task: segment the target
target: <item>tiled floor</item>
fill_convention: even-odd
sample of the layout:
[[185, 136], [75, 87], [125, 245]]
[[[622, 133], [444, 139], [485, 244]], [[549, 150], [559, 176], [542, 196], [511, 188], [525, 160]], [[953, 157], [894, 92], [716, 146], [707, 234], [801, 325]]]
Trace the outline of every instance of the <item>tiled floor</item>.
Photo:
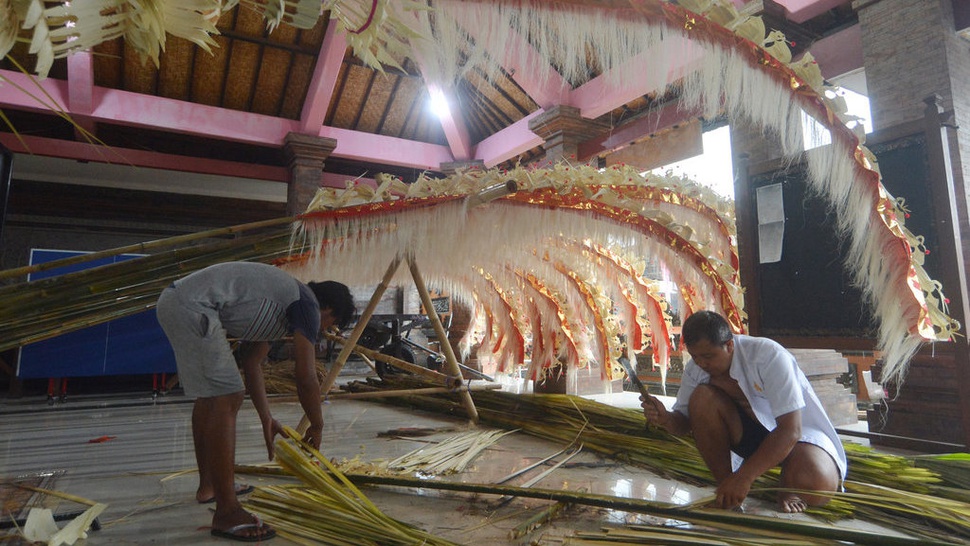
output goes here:
[[[91, 533], [85, 544], [212, 544], [224, 541], [209, 536], [210, 511], [194, 501], [196, 478], [189, 421], [192, 405], [176, 394], [153, 400], [148, 396], [104, 399], [69, 399], [66, 403], [48, 406], [44, 400], [0, 401], [0, 477], [6, 479], [47, 471], [59, 472], [51, 488], [110, 505], [99, 519], [103, 529]], [[648, 517], [586, 508], [575, 509], [549, 526], [523, 540], [509, 541], [508, 532], [546, 502], [519, 498], [503, 508], [493, 511], [487, 498], [452, 493], [366, 488], [365, 493], [386, 513], [461, 544], [558, 544], [575, 529], [597, 529], [605, 523], [648, 521]], [[339, 400], [325, 405], [324, 454], [339, 460], [359, 456], [365, 460], [396, 457], [417, 448], [419, 441], [379, 437], [377, 433], [402, 427], [462, 427], [464, 423], [446, 417], [354, 400]], [[626, 466], [585, 452], [571, 462], [588, 463], [559, 469], [535, 486], [547, 488], [586, 489], [590, 492], [684, 504], [710, 494], [710, 490], [660, 478], [643, 469]], [[515, 432], [482, 454], [459, 479], [481, 483], [493, 482], [564, 447]], [[248, 401], [240, 414], [237, 447], [237, 463], [258, 464], [266, 460], [259, 422]], [[302, 413], [296, 403], [273, 403], [274, 415], [285, 424], [296, 425]], [[598, 397], [618, 405], [639, 406], [634, 394]], [[60, 500], [54, 513], [79, 509], [78, 505]], [[275, 482], [274, 478], [240, 477], [258, 486]], [[745, 507], [774, 514], [772, 508], [749, 500]], [[429, 439], [444, 439], [454, 432], [439, 434]], [[277, 537], [272, 544], [287, 544]]]

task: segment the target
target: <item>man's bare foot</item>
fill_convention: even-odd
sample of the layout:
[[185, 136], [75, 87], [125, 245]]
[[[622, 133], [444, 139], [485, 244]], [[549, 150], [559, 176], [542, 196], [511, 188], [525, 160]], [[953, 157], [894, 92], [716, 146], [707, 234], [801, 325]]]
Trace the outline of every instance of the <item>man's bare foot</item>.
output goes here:
[[[201, 504], [207, 504], [215, 502], [215, 496], [211, 490], [205, 492], [201, 487], [197, 491], [196, 499]], [[236, 495], [238, 496], [245, 495], [252, 492], [254, 490], [254, 486], [245, 484], [236, 483], [234, 486]]]
[[800, 513], [805, 511], [808, 507], [808, 503], [799, 496], [790, 494], [779, 496], [778, 507], [779, 511], [787, 513]]

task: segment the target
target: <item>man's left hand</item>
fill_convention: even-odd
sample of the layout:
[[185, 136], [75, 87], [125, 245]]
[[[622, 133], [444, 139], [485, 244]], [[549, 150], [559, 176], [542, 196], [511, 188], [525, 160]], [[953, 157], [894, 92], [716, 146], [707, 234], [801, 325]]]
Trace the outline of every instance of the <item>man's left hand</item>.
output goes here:
[[751, 482], [735, 472], [730, 475], [717, 486], [715, 506], [720, 508], [731, 509], [740, 506], [750, 491]]
[[275, 446], [274, 444], [275, 436], [284, 432], [283, 428], [279, 421], [271, 418], [268, 422], [263, 422], [263, 429], [264, 439], [268, 452], [269, 461], [274, 461], [275, 451]]

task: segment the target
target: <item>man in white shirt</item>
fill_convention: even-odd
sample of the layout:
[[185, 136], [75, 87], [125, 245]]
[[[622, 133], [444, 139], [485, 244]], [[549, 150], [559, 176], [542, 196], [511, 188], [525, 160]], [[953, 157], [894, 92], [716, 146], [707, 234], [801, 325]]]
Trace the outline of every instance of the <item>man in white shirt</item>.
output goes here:
[[[755, 480], [771, 468], [781, 466], [781, 488], [825, 492], [837, 491], [846, 475], [847, 463], [842, 444], [803, 372], [799, 369], [794, 357], [779, 344], [769, 339], [732, 334], [726, 320], [715, 312], [701, 311], [690, 316], [682, 326], [683, 342], [691, 358], [685, 365], [680, 389], [672, 410], [668, 411], [661, 401], [649, 395], [641, 398], [645, 419], [676, 435], [693, 434], [698, 450], [716, 480], [716, 506], [728, 509], [740, 507]], [[784, 512], [803, 512], [807, 507], [826, 504], [831, 497], [823, 494], [801, 494], [784, 491], [778, 494], [778, 509]]]

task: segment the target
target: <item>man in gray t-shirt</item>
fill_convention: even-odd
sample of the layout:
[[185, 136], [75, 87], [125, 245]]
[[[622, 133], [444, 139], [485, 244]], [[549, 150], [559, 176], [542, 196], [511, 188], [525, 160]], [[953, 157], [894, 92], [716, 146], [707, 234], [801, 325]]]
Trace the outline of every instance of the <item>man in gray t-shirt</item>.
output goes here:
[[[297, 396], [310, 424], [304, 439], [316, 448], [320, 447], [323, 423], [320, 390], [315, 367], [315, 347], [320, 333], [334, 325], [345, 327], [352, 319], [356, 310], [350, 291], [345, 285], [331, 281], [303, 284], [276, 267], [260, 263], [230, 262], [208, 267], [179, 280], [162, 292], [157, 305], [157, 317], [175, 352], [179, 378], [186, 394], [196, 398], [192, 418], [192, 429], [200, 481], [196, 496], [200, 503], [216, 502], [216, 509], [212, 521], [212, 535], [246, 541], [265, 540], [275, 536], [274, 530], [243, 509], [235, 495], [250, 488], [237, 488], [234, 482], [236, 418], [247, 390], [259, 415], [270, 460], [274, 457], [274, 438], [283, 428], [270, 413], [261, 366], [270, 350], [270, 342], [293, 335]], [[241, 362], [246, 378], [244, 386], [228, 338], [242, 339]]]

